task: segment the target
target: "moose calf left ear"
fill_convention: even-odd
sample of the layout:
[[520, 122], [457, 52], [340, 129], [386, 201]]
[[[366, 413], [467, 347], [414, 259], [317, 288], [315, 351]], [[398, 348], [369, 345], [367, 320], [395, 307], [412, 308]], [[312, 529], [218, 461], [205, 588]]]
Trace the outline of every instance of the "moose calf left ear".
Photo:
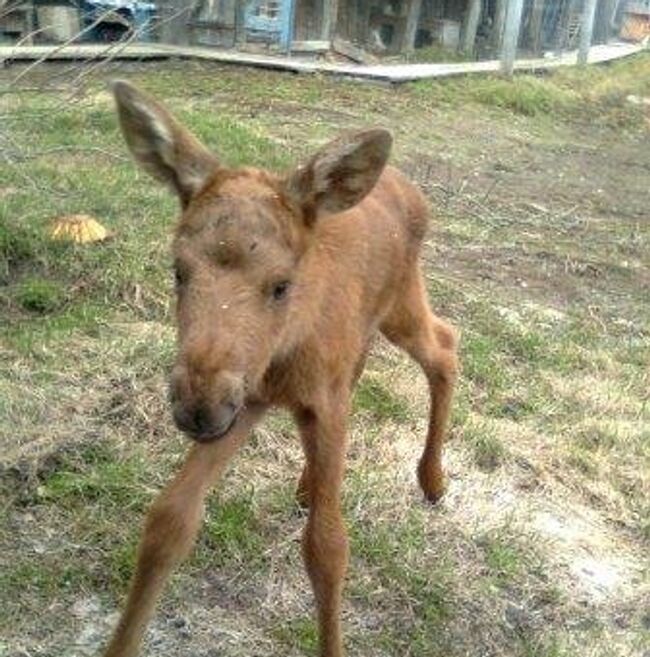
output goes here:
[[112, 83], [112, 89], [115, 97], [121, 128], [128, 146], [139, 165], [155, 178], [165, 183], [174, 190], [179, 197], [183, 207], [187, 206], [192, 197], [197, 194], [207, 180], [219, 167], [218, 159], [212, 154], [156, 100], [127, 82], [118, 80]]
[[388, 131], [381, 129], [373, 129], [346, 135], [326, 145], [311, 158], [308, 163], [297, 168], [289, 177], [286, 183], [286, 188], [289, 195], [302, 209], [307, 222], [311, 222], [320, 214], [335, 214], [349, 209], [361, 201], [374, 187], [387, 162], [391, 150], [392, 138]]

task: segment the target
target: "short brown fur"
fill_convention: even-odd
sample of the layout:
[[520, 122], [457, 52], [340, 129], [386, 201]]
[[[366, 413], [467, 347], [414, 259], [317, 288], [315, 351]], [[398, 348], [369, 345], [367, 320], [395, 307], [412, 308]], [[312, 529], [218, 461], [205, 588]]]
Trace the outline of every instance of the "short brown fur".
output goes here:
[[317, 603], [321, 657], [342, 657], [340, 602], [348, 555], [348, 544], [339, 496], [344, 472], [351, 390], [363, 368], [370, 342], [377, 329], [420, 364], [427, 377], [431, 394], [429, 430], [417, 473], [424, 495], [430, 502], [440, 499], [445, 487], [441, 462], [443, 438], [456, 376], [456, 336], [454, 330], [430, 311], [418, 258], [427, 223], [427, 208], [422, 194], [395, 169], [385, 166], [392, 140], [386, 131], [373, 130], [347, 135], [321, 149], [309, 162], [284, 178], [256, 169], [227, 170], [157, 102], [125, 82], [113, 85], [123, 131], [134, 156], [146, 170], [175, 189], [183, 208], [174, 243], [178, 289], [178, 355], [171, 382], [173, 412], [178, 426], [196, 439], [179, 474], [159, 496], [148, 514], [127, 605], [105, 657], [135, 657], [149, 617], [171, 569], [190, 551], [202, 519], [203, 499], [253, 427], [270, 406], [287, 407], [295, 417], [307, 460], [297, 490], [298, 500], [310, 509], [303, 540], [304, 559]]

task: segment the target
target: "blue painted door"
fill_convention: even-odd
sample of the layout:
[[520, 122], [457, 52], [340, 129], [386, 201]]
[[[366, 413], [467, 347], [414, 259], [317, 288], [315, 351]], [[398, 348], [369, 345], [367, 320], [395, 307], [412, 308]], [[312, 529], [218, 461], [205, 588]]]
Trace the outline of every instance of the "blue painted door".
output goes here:
[[249, 0], [246, 5], [245, 12], [245, 23], [247, 31], [257, 33], [264, 38], [274, 42], [279, 42], [282, 47], [289, 49], [293, 35], [293, 27], [295, 0]]

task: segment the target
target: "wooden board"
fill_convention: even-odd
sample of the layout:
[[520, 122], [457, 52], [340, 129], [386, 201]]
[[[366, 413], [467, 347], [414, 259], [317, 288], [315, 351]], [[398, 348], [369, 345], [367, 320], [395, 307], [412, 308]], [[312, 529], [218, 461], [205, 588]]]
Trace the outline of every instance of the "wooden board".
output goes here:
[[[144, 60], [176, 57], [181, 58], [196, 59], [300, 73], [319, 73], [384, 82], [399, 83], [423, 79], [495, 72], [499, 72], [499, 60], [442, 64], [411, 64], [375, 65], [335, 64], [305, 60], [295, 57], [250, 54], [232, 50], [220, 50], [212, 48], [148, 44], [134, 44], [126, 46], [113, 45], [108, 47], [104, 45], [34, 46], [0, 46], [0, 66], [4, 62], [74, 60], [112, 58], [118, 60]], [[643, 45], [620, 43], [592, 47], [589, 56], [589, 63], [599, 63], [626, 57], [648, 49]], [[558, 56], [515, 61], [515, 71], [538, 71], [576, 64], [577, 52], [570, 52]]]

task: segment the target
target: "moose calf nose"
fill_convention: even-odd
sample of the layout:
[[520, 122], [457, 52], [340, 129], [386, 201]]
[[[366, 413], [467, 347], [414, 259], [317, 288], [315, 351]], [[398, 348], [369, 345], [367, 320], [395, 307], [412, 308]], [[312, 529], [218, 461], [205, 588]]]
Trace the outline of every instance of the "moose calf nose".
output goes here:
[[189, 412], [177, 407], [174, 412], [174, 420], [179, 429], [187, 433], [190, 437], [199, 442], [209, 442], [223, 437], [234, 425], [240, 406], [231, 401], [227, 401], [211, 408], [202, 406]]

